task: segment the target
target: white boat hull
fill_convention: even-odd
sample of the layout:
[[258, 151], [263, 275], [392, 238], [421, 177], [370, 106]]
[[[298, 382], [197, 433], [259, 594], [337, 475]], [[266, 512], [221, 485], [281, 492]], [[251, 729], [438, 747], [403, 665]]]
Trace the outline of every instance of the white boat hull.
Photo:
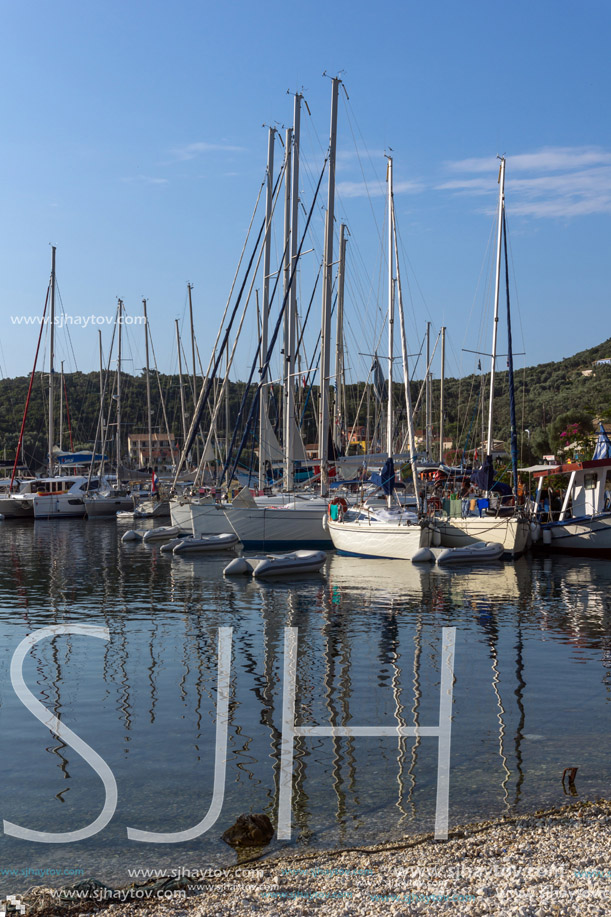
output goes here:
[[334, 548], [345, 554], [379, 558], [411, 560], [422, 546], [428, 546], [429, 530], [423, 528], [418, 524], [411, 524], [373, 521], [334, 521], [329, 519], [327, 524]]
[[154, 501], [156, 500], [147, 500], [136, 505], [134, 509], [134, 517], [139, 518], [170, 518], [170, 508], [168, 500]]
[[[233, 533], [231, 512], [239, 507], [234, 507], [232, 503], [217, 503], [208, 498], [199, 502], [195, 501], [184, 504], [190, 506], [191, 520], [191, 529], [194, 537], [202, 537], [210, 534], [225, 533]], [[281, 494], [273, 496], [254, 497], [255, 504], [252, 508], [270, 505], [277, 507], [294, 501], [294, 496], [289, 494]], [[321, 504], [321, 515], [327, 506]]]
[[34, 518], [33, 500], [33, 496], [28, 499], [12, 497], [7, 497], [0, 498], [0, 514], [6, 519], [10, 519], [17, 518], [19, 519]]
[[195, 503], [190, 503], [191, 523], [191, 530], [195, 538], [199, 538], [213, 534], [229, 534], [234, 532], [225, 513], [225, 509], [230, 508], [216, 503], [207, 502], [199, 504]]
[[549, 531], [551, 535], [551, 549], [555, 552], [566, 553], [576, 555], [598, 555], [602, 557], [611, 557], [611, 514], [604, 514], [587, 519], [579, 520], [570, 520], [543, 526], [543, 531]]
[[133, 508], [133, 501], [131, 497], [122, 496], [112, 497], [101, 497], [87, 497], [83, 498], [87, 517], [115, 517], [118, 512], [128, 511]]
[[85, 513], [85, 505], [82, 497], [69, 493], [34, 496], [33, 501], [34, 515], [35, 519], [68, 518], [84, 517]]
[[523, 553], [528, 547], [530, 531], [530, 524], [525, 518], [517, 517], [496, 517], [491, 516], [478, 518], [452, 519], [444, 520], [439, 518], [435, 518], [435, 526], [441, 536], [441, 546], [447, 548], [461, 548], [477, 542], [497, 542], [503, 544], [503, 553], [517, 556]]
[[183, 532], [193, 534], [192, 509], [194, 505], [189, 501], [178, 499], [170, 499], [170, 507], [171, 525], [179, 528]]
[[246, 548], [272, 550], [295, 546], [317, 548], [332, 548], [331, 534], [322, 526], [326, 511], [326, 504], [321, 501], [314, 506], [310, 506], [305, 502], [276, 507], [227, 507], [225, 511], [228, 522]]

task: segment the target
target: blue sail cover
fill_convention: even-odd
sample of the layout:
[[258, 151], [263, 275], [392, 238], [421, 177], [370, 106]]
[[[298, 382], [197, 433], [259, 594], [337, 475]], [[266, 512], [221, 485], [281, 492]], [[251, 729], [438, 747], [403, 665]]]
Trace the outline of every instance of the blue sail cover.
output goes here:
[[77, 453], [66, 453], [55, 456], [55, 458], [60, 466], [67, 466], [89, 464], [92, 462], [98, 462], [106, 459], [106, 457], [101, 454], [96, 454], [94, 455], [90, 452], [81, 452]]
[[593, 456], [593, 460], [611, 459], [611, 441], [601, 421], [600, 425], [598, 438]]
[[384, 397], [385, 391], [385, 377], [378, 358], [376, 354], [370, 372], [373, 378], [373, 383], [374, 395], [377, 402], [381, 403]]
[[478, 471], [471, 475], [471, 482], [484, 491], [488, 491], [491, 489], [494, 479], [494, 470], [492, 460], [492, 456], [486, 456], [484, 463]]
[[386, 461], [381, 472], [381, 482], [383, 491], [387, 496], [393, 493], [395, 486], [395, 476], [394, 463], [392, 457], [389, 457]]

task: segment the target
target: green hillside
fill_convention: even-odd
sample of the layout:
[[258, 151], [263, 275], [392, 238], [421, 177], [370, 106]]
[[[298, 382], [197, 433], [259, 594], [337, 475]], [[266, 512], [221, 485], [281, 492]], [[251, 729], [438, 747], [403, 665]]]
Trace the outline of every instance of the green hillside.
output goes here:
[[[573, 440], [593, 435], [596, 421], [611, 419], [611, 366], [594, 366], [597, 360], [611, 358], [610, 339], [597, 346], [560, 361], [537, 365], [516, 371], [516, 413], [520, 460], [528, 462], [555, 451], [564, 443], [561, 433], [568, 430]], [[458, 451], [479, 447], [483, 428], [487, 423], [489, 375], [484, 372], [459, 379], [446, 379], [444, 440], [451, 440]], [[75, 449], [91, 446], [95, 435], [99, 408], [99, 380], [98, 373], [66, 375], [66, 390]], [[29, 377], [0, 380], [0, 457], [13, 458], [21, 425]], [[26, 456], [33, 468], [44, 462], [47, 434], [47, 377], [38, 372], [35, 379], [24, 439]], [[179, 442], [183, 441], [178, 376], [162, 375], [159, 380], [151, 379], [153, 426], [156, 431], [165, 432], [159, 385], [163, 393], [169, 426]], [[125, 374], [122, 378], [122, 419], [125, 431], [142, 432], [146, 431], [146, 382], [144, 374], [137, 376]], [[366, 403], [369, 399], [370, 435], [374, 438], [375, 399], [371, 391], [368, 400], [365, 396], [365, 386], [363, 382], [346, 387], [348, 426], [366, 424]], [[509, 405], [508, 376], [506, 371], [497, 373], [494, 438], [509, 441]], [[316, 386], [309, 395], [304, 389], [300, 392], [304, 423], [304, 440], [314, 442], [317, 438], [314, 409], [319, 398]], [[235, 426], [245, 385], [239, 382], [230, 384], [229, 405], [231, 431]], [[439, 380], [433, 380], [433, 416], [434, 438], [439, 434]], [[406, 415], [401, 410], [402, 386], [395, 384], [399, 436]], [[271, 396], [270, 417], [277, 424], [279, 393], [277, 388]], [[70, 448], [66, 408], [64, 399], [64, 449]], [[185, 383], [184, 394], [188, 410], [193, 404], [193, 391]], [[219, 436], [224, 437], [225, 408], [220, 411]], [[415, 420], [417, 429], [424, 426], [422, 405]], [[421, 384], [413, 382], [412, 399], [416, 402]], [[110, 390], [107, 394], [106, 415], [113, 404]], [[56, 433], [59, 429], [59, 392], [56, 407]], [[251, 393], [238, 432], [243, 429]]]

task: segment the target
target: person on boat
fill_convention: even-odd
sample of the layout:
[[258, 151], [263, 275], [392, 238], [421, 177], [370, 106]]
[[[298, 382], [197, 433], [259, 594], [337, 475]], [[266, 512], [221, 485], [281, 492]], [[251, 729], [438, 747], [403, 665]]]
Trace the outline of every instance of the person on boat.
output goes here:
[[562, 500], [560, 491], [557, 492], [552, 489], [550, 499], [550, 504], [551, 516], [553, 521], [558, 521], [562, 507]]
[[470, 513], [470, 502], [473, 491], [472, 485], [466, 476], [463, 480], [460, 494], [461, 502], [461, 514], [462, 518], [466, 518]]

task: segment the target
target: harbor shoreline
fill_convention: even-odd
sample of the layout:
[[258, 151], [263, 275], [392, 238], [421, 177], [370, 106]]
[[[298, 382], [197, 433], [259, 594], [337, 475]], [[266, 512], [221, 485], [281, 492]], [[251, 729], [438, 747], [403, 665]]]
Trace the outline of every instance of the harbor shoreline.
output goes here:
[[394, 843], [342, 849], [252, 857], [244, 855], [240, 862], [203, 879], [169, 878], [109, 891], [104, 901], [104, 886], [90, 886], [89, 895], [83, 894], [86, 883], [64, 889], [60, 899], [57, 891], [38, 887], [23, 896], [27, 916], [92, 914], [120, 917], [212, 917], [216, 915], [277, 914], [306, 915], [410, 915], [439, 912], [472, 915], [499, 914], [515, 917], [550, 915], [606, 915], [611, 894], [611, 800], [601, 799], [540, 810], [532, 814], [505, 817], [458, 826], [450, 831], [447, 841], [435, 841], [431, 834], [416, 835]]

